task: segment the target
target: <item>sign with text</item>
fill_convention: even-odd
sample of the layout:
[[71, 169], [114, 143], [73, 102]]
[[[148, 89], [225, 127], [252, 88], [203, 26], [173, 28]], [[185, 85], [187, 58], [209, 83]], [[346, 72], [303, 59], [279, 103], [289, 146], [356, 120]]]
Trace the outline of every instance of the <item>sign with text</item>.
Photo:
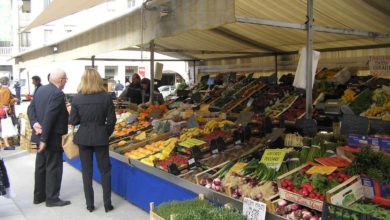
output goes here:
[[245, 197], [243, 201], [243, 216], [244, 214], [247, 218], [247, 220], [265, 220], [266, 218], [266, 204], [252, 200], [253, 199], [247, 198]]
[[390, 56], [388, 55], [383, 55], [381, 56], [369, 56], [369, 66], [370, 74], [374, 76], [389, 76], [390, 74]]
[[286, 149], [266, 149], [262, 157], [260, 162], [265, 164], [268, 168], [273, 168], [277, 170], [279, 170], [280, 167], [283, 161], [286, 154]]
[[138, 69], [138, 73], [141, 77], [142, 78], [146, 77], [145, 76], [146, 71], [145, 67], [141, 66], [139, 66]]

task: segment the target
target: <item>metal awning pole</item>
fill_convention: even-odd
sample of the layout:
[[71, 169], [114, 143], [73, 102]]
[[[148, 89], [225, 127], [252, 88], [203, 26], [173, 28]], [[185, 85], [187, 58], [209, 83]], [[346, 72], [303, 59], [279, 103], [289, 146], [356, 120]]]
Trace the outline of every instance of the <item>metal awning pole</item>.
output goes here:
[[91, 55], [92, 67], [93, 68], [95, 68], [95, 55], [93, 55], [92, 57]]
[[312, 31], [313, 23], [313, 0], [308, 0], [307, 3], [307, 15], [308, 19], [307, 24], [307, 39], [306, 56], [307, 54], [306, 63], [306, 115], [306, 119], [311, 119], [312, 117], [313, 110], [312, 105], [312, 78], [313, 70], [312, 72], [313, 50], [313, 29]]
[[151, 74], [150, 79], [150, 102], [153, 103], [154, 99], [153, 95], [154, 91], [154, 59], [154, 51], [155, 47], [154, 40], [150, 41], [150, 76]]

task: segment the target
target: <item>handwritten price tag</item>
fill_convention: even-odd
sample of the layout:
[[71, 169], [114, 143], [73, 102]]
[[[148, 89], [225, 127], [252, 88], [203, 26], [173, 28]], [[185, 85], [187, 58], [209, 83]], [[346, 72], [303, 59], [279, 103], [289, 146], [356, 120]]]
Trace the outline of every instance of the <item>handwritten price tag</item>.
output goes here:
[[247, 218], [247, 220], [265, 220], [266, 212], [266, 204], [252, 200], [253, 199], [247, 198], [245, 197], [243, 201], [243, 216], [244, 214]]
[[283, 161], [286, 154], [286, 149], [266, 149], [262, 157], [260, 162], [266, 165], [267, 167], [276, 169], [278, 171]]

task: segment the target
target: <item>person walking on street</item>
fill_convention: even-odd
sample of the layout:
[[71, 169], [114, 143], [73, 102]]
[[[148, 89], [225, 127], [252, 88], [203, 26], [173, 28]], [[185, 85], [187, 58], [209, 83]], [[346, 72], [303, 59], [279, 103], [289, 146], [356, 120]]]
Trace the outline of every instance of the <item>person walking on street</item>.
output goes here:
[[14, 84], [15, 93], [17, 100], [18, 98], [17, 103], [20, 104], [21, 98], [21, 87], [19, 81], [15, 81], [17, 82]]
[[[0, 90], [0, 118], [12, 117], [14, 107], [15, 99], [13, 99], [11, 92], [8, 86], [9, 86], [9, 78], [7, 77], [2, 77], [0, 80], [0, 85], [1, 83]], [[4, 150], [15, 150], [15, 146], [10, 146], [7, 136], [1, 139], [3, 139], [4, 146]], [[3, 125], [1, 125], [1, 130], [3, 130]]]
[[31, 138], [32, 142], [37, 143], [38, 149], [36, 157], [35, 169], [34, 204], [39, 204], [46, 201], [46, 207], [64, 206], [69, 205], [71, 201], [64, 201], [59, 198], [63, 171], [62, 146], [62, 135], [66, 134], [68, 129], [68, 113], [65, 101], [65, 95], [62, 91], [67, 81], [66, 73], [62, 69], [57, 69], [51, 72], [51, 81], [48, 85], [42, 86], [37, 90], [31, 103], [28, 108], [28, 114], [31, 126], [34, 130]]
[[92, 185], [93, 167], [93, 154], [95, 153], [98, 166], [101, 176], [102, 182], [104, 207], [106, 212], [113, 210], [111, 199], [111, 166], [109, 156], [109, 138], [113, 132], [116, 121], [115, 109], [112, 100], [111, 95], [107, 93], [99, 73], [94, 69], [87, 69], [81, 77], [81, 81], [78, 87], [78, 93], [72, 100], [69, 122], [70, 125], [81, 125], [74, 137], [74, 141], [79, 147], [79, 151], [82, 168], [83, 183], [87, 209], [91, 212], [95, 209], [94, 204], [94, 193]]
[[35, 89], [33, 95], [35, 96], [36, 93], [38, 89], [42, 86], [41, 82], [41, 78], [38, 76], [33, 76], [32, 79], [32, 83], [35, 87]]

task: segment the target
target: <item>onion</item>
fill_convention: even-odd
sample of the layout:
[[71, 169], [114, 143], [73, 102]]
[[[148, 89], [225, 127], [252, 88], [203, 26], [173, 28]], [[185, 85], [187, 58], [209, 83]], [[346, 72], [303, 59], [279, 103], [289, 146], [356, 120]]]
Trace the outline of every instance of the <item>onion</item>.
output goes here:
[[260, 193], [258, 194], [256, 194], [255, 199], [259, 201], [263, 199], [263, 195]]
[[213, 180], [212, 178], [207, 178], [207, 182], [208, 184], [212, 184]]
[[220, 185], [216, 185], [214, 189], [219, 192], [223, 191], [222, 190], [222, 187]]
[[221, 180], [220, 178], [217, 178], [213, 180], [213, 184], [217, 186], [221, 186], [222, 185]]
[[200, 185], [205, 186], [207, 184], [207, 180], [204, 178], [203, 177], [200, 181]]
[[215, 186], [214, 181], [211, 185], [211, 189], [214, 189], [215, 191], [216, 184]]
[[318, 216], [314, 216], [309, 219], [311, 220], [319, 220], [319, 217]]
[[278, 206], [281, 207], [283, 207], [287, 205], [287, 201], [282, 199], [281, 198], [278, 202]]
[[297, 211], [299, 209], [299, 205], [295, 203], [289, 205], [291, 209], [291, 211]]
[[306, 220], [307, 219], [308, 220], [312, 217], [313, 217], [311, 212], [304, 210], [303, 212], [302, 210], [303, 218]]
[[204, 186], [209, 189], [211, 188], [211, 184], [208, 183]]

